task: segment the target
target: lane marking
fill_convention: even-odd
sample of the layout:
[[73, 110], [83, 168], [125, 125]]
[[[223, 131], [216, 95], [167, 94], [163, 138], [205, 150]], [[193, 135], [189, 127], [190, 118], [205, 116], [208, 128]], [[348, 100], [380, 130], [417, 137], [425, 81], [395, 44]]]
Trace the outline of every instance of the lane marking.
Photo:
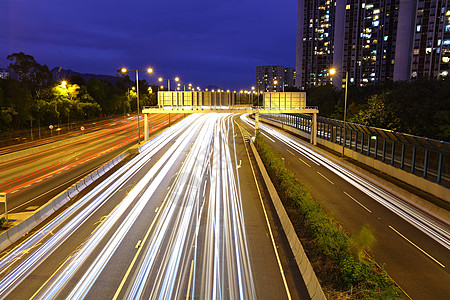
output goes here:
[[138, 249], [141, 245], [142, 240], [139, 240], [136, 245], [135, 248], [136, 249]]
[[155, 210], [155, 213], [157, 213], [159, 209], [159, 208], [158, 206]]
[[334, 183], [329, 179], [325, 176], [319, 172], [317, 172], [317, 173], [329, 182], [334, 185]]
[[295, 154], [293, 153], [288, 149], [285, 150], [291, 154], [291, 155], [295, 156]]
[[264, 214], [269, 231], [272, 244], [280, 271], [285, 288], [287, 295], [288, 299], [291, 300], [292, 298], [290, 292], [284, 272], [278, 252], [277, 247], [275, 243], [272, 231], [265, 207], [263, 201], [261, 193], [252, 163], [250, 157], [248, 150], [247, 145], [244, 143], [246, 151], [250, 164], [252, 171], [253, 176], [257, 189]]
[[366, 207], [358, 201], [353, 197], [347, 193], [348, 192], [343, 191], [345, 195], [346, 195], [362, 207], [370, 213], [372, 213], [371, 210]]
[[410, 243], [412, 245], [415, 247], [427, 256], [438, 264], [442, 267], [445, 268], [445, 265], [444, 265], [437, 260], [433, 257], [418, 246], [407, 238], [402, 234], [394, 228], [393, 227], [389, 225], [389, 229], [390, 228], [400, 236]]
[[68, 261], [72, 256], [72, 252], [60, 265], [55, 271], [43, 284], [33, 295], [30, 299], [35, 299], [40, 292], [44, 289], [47, 284], [60, 270]]
[[309, 167], [310, 169], [311, 167], [311, 165], [310, 165], [305, 161], [303, 159], [299, 158], [299, 160]]
[[[133, 267], [136, 262], [139, 255], [141, 251], [144, 247], [139, 247], [135, 255], [126, 272], [123, 278], [112, 299], [114, 300], [118, 299], [118, 297], [127, 279], [130, 274]], [[144, 245], [146, 241], [149, 236], [152, 229], [162, 209], [160, 209], [157, 213], [141, 243], [141, 245]], [[164, 204], [165, 200], [161, 203], [161, 208]]]
[[189, 299], [190, 290], [191, 286], [192, 277], [193, 273], [193, 266], [194, 260], [191, 260], [190, 275], [189, 274], [188, 288], [186, 296], [186, 300]]

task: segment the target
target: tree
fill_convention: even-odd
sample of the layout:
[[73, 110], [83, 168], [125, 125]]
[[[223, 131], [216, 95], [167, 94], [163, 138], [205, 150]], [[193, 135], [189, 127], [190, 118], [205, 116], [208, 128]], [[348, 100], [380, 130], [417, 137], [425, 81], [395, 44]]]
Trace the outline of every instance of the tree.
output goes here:
[[70, 123], [70, 114], [72, 109], [77, 110], [77, 102], [80, 102], [77, 98], [79, 91], [80, 87], [76, 84], [70, 84], [62, 85], [62, 84], [54, 87], [53, 90], [54, 95], [57, 100], [58, 106], [58, 111], [63, 115], [67, 116], [67, 120], [68, 126]]
[[11, 70], [18, 76], [19, 80], [25, 84], [26, 88], [28, 88], [32, 95], [34, 100], [36, 96], [40, 89], [49, 86], [53, 81], [52, 74], [49, 69], [46, 65], [41, 65], [37, 63], [33, 56], [25, 54], [22, 52], [7, 55], [7, 59], [11, 61], [8, 67]]
[[376, 94], [370, 97], [367, 105], [356, 114], [351, 120], [353, 122], [358, 124], [380, 128], [388, 129], [398, 131], [400, 126], [400, 120], [397, 116], [397, 113], [394, 107], [388, 103], [387, 96], [384, 92], [383, 94]]

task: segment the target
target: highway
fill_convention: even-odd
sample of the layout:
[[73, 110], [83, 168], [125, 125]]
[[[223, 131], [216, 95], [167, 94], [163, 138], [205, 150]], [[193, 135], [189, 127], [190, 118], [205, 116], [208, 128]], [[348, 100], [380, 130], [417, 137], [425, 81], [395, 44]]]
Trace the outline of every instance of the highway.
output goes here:
[[267, 206], [267, 197], [256, 189], [257, 180], [245, 140], [250, 136], [236, 125], [235, 116], [224, 114], [196, 114], [183, 119], [154, 138], [143, 146], [140, 153], [49, 222], [31, 234], [2, 257], [0, 261], [0, 298], [15, 299], [23, 298], [42, 299], [64, 298], [75, 299], [134, 299], [138, 298], [165, 299], [181, 298], [186, 299], [305, 299], [305, 290], [296, 268], [292, 267], [292, 257]]
[[[118, 119], [98, 124], [87, 125], [84, 134], [57, 136], [42, 140], [0, 149], [0, 154], [17, 154], [17, 156], [7, 160], [0, 160], [0, 192], [8, 193], [8, 207], [9, 213], [29, 212], [35, 210], [57, 194], [130, 147], [132, 145], [137, 143], [137, 129], [135, 116], [124, 119]], [[157, 130], [168, 124], [167, 116], [154, 116], [150, 120], [152, 126], [150, 133]], [[42, 150], [36, 152], [32, 151], [24, 156], [20, 153], [37, 146], [43, 146]], [[0, 213], [4, 213], [4, 207], [0, 206]], [[173, 119], [177, 119], [182, 115], [178, 115]]]
[[[285, 161], [287, 168], [294, 172], [297, 178], [310, 186], [313, 198], [321, 202], [324, 208], [333, 214], [336, 220], [343, 225], [344, 229], [351, 234], [357, 234], [364, 224], [368, 224], [374, 233], [376, 240], [371, 253], [379, 265], [384, 265], [389, 274], [406, 293], [411, 299], [447, 299], [450, 294], [450, 233], [449, 224], [438, 221], [432, 218], [426, 213], [408, 204], [399, 196], [373, 181], [347, 169], [340, 163], [339, 159], [302, 140], [287, 133], [264, 124], [260, 124], [260, 129], [269, 146], [273, 148]], [[249, 130], [254, 126], [254, 121], [244, 116], [242, 121], [246, 122]]]

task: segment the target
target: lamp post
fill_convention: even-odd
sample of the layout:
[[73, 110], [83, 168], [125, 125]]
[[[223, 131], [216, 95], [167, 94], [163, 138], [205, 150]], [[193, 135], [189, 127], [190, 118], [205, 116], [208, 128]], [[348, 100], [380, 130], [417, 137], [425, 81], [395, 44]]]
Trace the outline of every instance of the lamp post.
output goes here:
[[[136, 83], [137, 101], [137, 117], [138, 135], [138, 144], [140, 144], [140, 131], [139, 112], [139, 93], [138, 72], [141, 71], [147, 71], [148, 73], [152, 73], [153, 71], [153, 69], [149, 68], [146, 70], [129, 70], [131, 71], [135, 71], [136, 73]], [[122, 68], [121, 71], [122, 73], [126, 73], [129, 71], [125, 68]]]
[[[346, 140], [346, 110], [347, 106], [348, 88], [348, 71], [346, 71], [345, 88], [344, 107], [344, 117], [343, 121], [344, 125], [344, 131], [343, 136], [344, 138], [341, 137], [342, 143], [342, 159], [344, 156]], [[332, 76], [337, 72], [335, 68], [331, 68], [329, 71], [329, 73], [331, 76], [331, 83], [332, 81]]]
[[[168, 91], [171, 91], [170, 86], [170, 80], [172, 79], [167, 79], [168, 81]], [[180, 78], [179, 80], [179, 77], [175, 77], [173, 80], [176, 82], [179, 82]], [[160, 81], [164, 80], [161, 78], [160, 78], [161, 80]]]
[[[61, 82], [61, 86], [67, 91], [68, 96], [69, 96], [69, 92], [67, 87], [68, 83], [65, 79], [64, 81]], [[67, 120], [68, 118], [67, 125], [67, 132], [71, 131], [70, 130], [70, 124], [69, 119], [70, 111], [70, 107], [68, 109], [67, 115], [68, 113]], [[70, 105], [70, 101], [69, 104]]]

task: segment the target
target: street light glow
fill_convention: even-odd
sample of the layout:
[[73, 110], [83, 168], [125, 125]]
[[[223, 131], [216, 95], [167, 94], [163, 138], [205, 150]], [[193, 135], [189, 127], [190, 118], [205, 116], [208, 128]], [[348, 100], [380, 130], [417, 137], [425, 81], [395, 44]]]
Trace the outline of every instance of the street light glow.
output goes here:
[[127, 69], [126, 68], [122, 68], [121, 71], [123, 73], [127, 73]]
[[334, 75], [336, 73], [336, 69], [335, 68], [331, 68], [329, 71], [330, 76], [331, 75]]
[[148, 73], [152, 73], [153, 71], [153, 69], [152, 68], [148, 68], [147, 71]]
[[61, 85], [65, 87], [67, 84], [67, 80], [66, 82], [65, 80], [61, 82]]

